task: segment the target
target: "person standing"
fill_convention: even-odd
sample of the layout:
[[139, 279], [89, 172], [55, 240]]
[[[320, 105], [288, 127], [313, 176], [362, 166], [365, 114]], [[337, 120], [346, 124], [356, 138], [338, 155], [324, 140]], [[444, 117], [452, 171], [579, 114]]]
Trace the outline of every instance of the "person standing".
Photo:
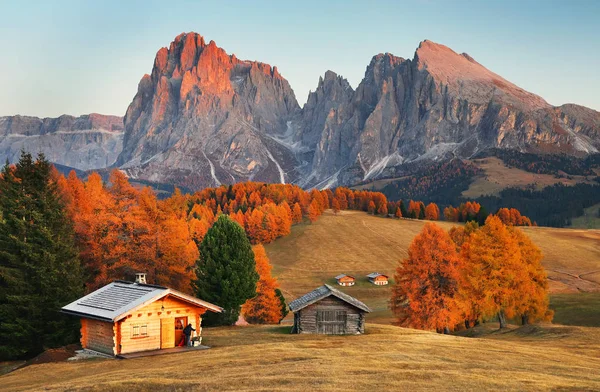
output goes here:
[[191, 335], [192, 331], [196, 331], [192, 326], [192, 324], [190, 323], [183, 329], [183, 333], [185, 338], [185, 346], [189, 346], [190, 340]]

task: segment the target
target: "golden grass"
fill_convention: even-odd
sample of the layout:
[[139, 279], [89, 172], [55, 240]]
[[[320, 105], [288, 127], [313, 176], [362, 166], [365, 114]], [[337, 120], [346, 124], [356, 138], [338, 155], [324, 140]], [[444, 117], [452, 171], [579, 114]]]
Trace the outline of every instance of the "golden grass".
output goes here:
[[476, 198], [483, 195], [498, 195], [500, 191], [508, 187], [524, 187], [531, 184], [535, 184], [537, 189], [541, 189], [545, 187], [559, 183], [566, 185], [574, 185], [581, 182], [588, 182], [584, 176], [571, 176], [573, 179], [561, 178], [557, 178], [553, 175], [547, 174], [538, 174], [529, 172], [516, 168], [508, 168], [501, 159], [494, 157], [471, 160], [476, 166], [484, 170], [485, 174], [476, 178], [466, 191], [462, 192], [462, 196], [466, 198]]
[[511, 331], [481, 339], [450, 336], [389, 326], [367, 324], [367, 334], [360, 336], [289, 335], [289, 328], [273, 327], [237, 327], [204, 329], [203, 334], [210, 350], [128, 360], [100, 360], [43, 364], [21, 369], [0, 378], [3, 391], [34, 390], [119, 390], [136, 391], [159, 390], [175, 391], [190, 390], [294, 391], [331, 390], [490, 390], [494, 389], [527, 391], [550, 390], [600, 390], [600, 360], [598, 356], [600, 336], [597, 329], [577, 327], [549, 327]]
[[[388, 325], [392, 320], [387, 305], [389, 287], [376, 287], [367, 282], [364, 275], [375, 270], [392, 275], [399, 260], [406, 256], [406, 249], [425, 221], [395, 220], [370, 216], [362, 212], [346, 211], [337, 216], [327, 211], [316, 223], [294, 227], [292, 235], [269, 244], [266, 248], [286, 296], [290, 300], [326, 282], [333, 283], [333, 276], [342, 273], [354, 274], [360, 280], [356, 286], [341, 289], [362, 300], [375, 310], [367, 316], [366, 335], [359, 336], [289, 335], [289, 327], [249, 327], [207, 328], [203, 330], [204, 344], [211, 346], [210, 350], [128, 360], [97, 360], [34, 365], [0, 377], [0, 389], [8, 391], [27, 390], [121, 390], [135, 391], [158, 390], [178, 391], [183, 390], [301, 391], [324, 390], [512, 390], [600, 390], [600, 328], [576, 327], [547, 324], [497, 331], [497, 323], [488, 323], [462, 333], [481, 337], [477, 339], [399, 328]], [[597, 289], [595, 278], [589, 271], [600, 268], [599, 232], [567, 229], [525, 228], [546, 255], [544, 263], [550, 270], [553, 290], [573, 292], [579, 289]], [[580, 304], [579, 295], [588, 295], [588, 317], [597, 316], [598, 293], [561, 294], [556, 303], [568, 312]], [[452, 223], [438, 222], [448, 230]], [[580, 315], [563, 314], [567, 320]]]

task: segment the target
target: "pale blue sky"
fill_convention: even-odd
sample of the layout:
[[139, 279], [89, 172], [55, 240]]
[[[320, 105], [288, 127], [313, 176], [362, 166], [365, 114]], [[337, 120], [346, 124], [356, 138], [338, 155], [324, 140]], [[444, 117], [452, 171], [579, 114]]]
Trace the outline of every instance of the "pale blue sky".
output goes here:
[[195, 31], [242, 59], [259, 60], [276, 66], [292, 86], [300, 103], [305, 102], [309, 90], [316, 87], [319, 76], [330, 69], [346, 77], [354, 88], [358, 85], [372, 56], [382, 51], [411, 59], [420, 41], [427, 39], [444, 44], [459, 52], [467, 52], [480, 63], [509, 80], [557, 105], [572, 102], [600, 110], [600, 1], [456, 1], [452, 0], [388, 1], [238, 1], [179, 1], [170, 5], [165, 1], [0, 1], [0, 115], [23, 114], [41, 116], [57, 116], [64, 113], [76, 115], [92, 112], [123, 115], [135, 93], [140, 78], [151, 70], [155, 54], [160, 47], [166, 46], [181, 32]]

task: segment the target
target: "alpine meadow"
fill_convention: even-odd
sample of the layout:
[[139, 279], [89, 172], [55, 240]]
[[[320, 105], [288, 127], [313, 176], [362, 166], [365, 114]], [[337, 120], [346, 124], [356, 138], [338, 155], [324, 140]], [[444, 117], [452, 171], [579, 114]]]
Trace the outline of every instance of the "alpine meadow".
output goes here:
[[195, 1], [173, 7], [157, 2], [108, 2], [2, 3], [0, 12], [7, 16], [0, 42], [5, 57], [0, 78], [0, 223], [0, 383], [2, 391], [330, 391], [342, 389], [368, 391], [429, 390], [600, 391], [600, 103], [596, 93], [600, 87], [600, 5], [589, 1], [532, 3], [514, 2], [319, 2], [287, 3]]

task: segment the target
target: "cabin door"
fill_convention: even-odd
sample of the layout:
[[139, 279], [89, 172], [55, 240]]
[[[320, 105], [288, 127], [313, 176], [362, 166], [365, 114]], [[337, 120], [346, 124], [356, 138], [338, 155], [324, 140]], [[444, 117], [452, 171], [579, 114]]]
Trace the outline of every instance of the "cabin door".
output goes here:
[[175, 322], [174, 318], [160, 318], [161, 324], [161, 349], [170, 348], [175, 347]]
[[183, 335], [183, 330], [187, 325], [187, 317], [176, 317], [175, 320], [174, 329], [175, 327], [174, 345], [179, 345], [182, 341]]
[[317, 313], [317, 332], [321, 334], [346, 334], [346, 328], [347, 312], [342, 310], [326, 310], [320, 311], [320, 309]]

